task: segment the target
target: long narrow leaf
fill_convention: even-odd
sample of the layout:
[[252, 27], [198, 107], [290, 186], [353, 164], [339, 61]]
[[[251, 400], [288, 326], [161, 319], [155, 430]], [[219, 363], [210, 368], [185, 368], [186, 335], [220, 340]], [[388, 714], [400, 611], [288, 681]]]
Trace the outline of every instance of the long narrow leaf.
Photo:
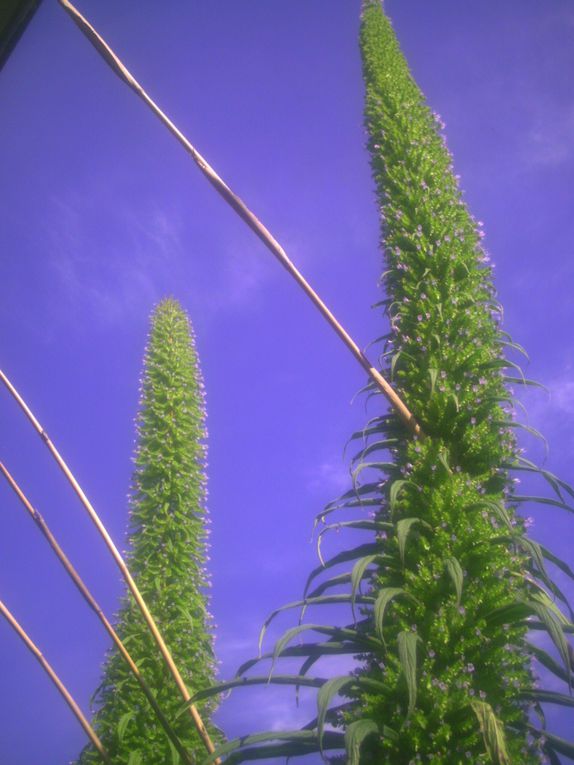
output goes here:
[[352, 587], [351, 592], [351, 607], [354, 621], [356, 621], [355, 606], [357, 592], [361, 582], [366, 574], [368, 567], [374, 563], [377, 559], [377, 555], [369, 555], [360, 559], [354, 564], [351, 576], [351, 583]]
[[454, 585], [456, 594], [456, 601], [458, 607], [461, 602], [464, 576], [462, 568], [458, 560], [454, 557], [449, 557], [445, 563], [446, 569]]
[[[209, 765], [216, 759], [232, 753], [238, 750], [258, 744], [283, 741], [288, 743], [281, 748], [282, 756], [293, 756], [318, 751], [319, 747], [318, 735], [316, 731], [301, 730], [284, 732], [274, 731], [268, 731], [251, 735], [239, 737], [228, 742], [222, 746], [212, 755], [203, 761], [203, 765]], [[326, 730], [323, 737], [323, 749], [344, 749], [344, 735]], [[265, 753], [265, 758], [269, 757], [271, 752], [277, 752], [277, 747], [259, 750]], [[250, 756], [249, 759], [260, 759], [264, 756], [257, 757], [257, 750], [252, 750], [254, 755]], [[232, 758], [227, 758], [225, 762], [229, 762]], [[241, 759], [235, 759], [232, 761], [239, 762]], [[244, 753], [242, 759], [247, 759]]]
[[424, 527], [430, 529], [430, 525], [425, 521], [416, 517], [411, 517], [409, 518], [404, 518], [398, 521], [396, 525], [396, 531], [399, 550], [401, 561], [404, 566], [406, 542], [413, 526], [419, 524]]
[[340, 694], [343, 689], [354, 683], [355, 679], [353, 676], [345, 675], [345, 676], [333, 678], [324, 684], [320, 689], [317, 695], [317, 725], [319, 740], [319, 747], [322, 754], [323, 752], [323, 739], [325, 719], [329, 704], [336, 695]]
[[360, 756], [361, 746], [366, 738], [374, 735], [378, 735], [378, 726], [373, 720], [367, 719], [361, 719], [353, 722], [347, 727], [345, 734], [345, 745], [347, 757], [347, 765], [360, 765]]
[[417, 644], [420, 640], [420, 637], [412, 632], [403, 631], [398, 634], [398, 648], [399, 658], [407, 685], [408, 695], [409, 700], [408, 705], [408, 716], [413, 712], [416, 704], [417, 692]]
[[548, 745], [558, 753], [574, 759], [574, 742], [570, 742], [547, 731], [546, 729], [542, 730], [538, 729], [531, 725], [526, 726], [532, 733], [538, 737], [542, 737], [546, 740], [546, 744]]
[[[292, 602], [275, 610], [266, 620], [260, 632], [258, 644], [258, 650], [261, 652], [262, 643], [268, 627], [275, 617], [284, 611], [300, 607], [305, 609], [309, 606], [314, 605], [337, 604], [344, 604], [351, 603], [351, 596], [348, 594], [336, 594], [334, 595], [321, 596], [313, 598], [309, 597], [302, 600]], [[374, 599], [366, 596], [360, 596], [360, 601], [365, 603], [374, 602]]]
[[569, 512], [574, 513], [574, 507], [571, 506], [563, 502], [544, 497], [536, 496], [531, 496], [515, 495], [511, 498], [513, 502], [524, 503], [530, 502], [540, 504], [548, 505], [567, 510]]
[[383, 632], [384, 618], [387, 607], [397, 596], [406, 597], [414, 600], [413, 596], [403, 588], [399, 587], [385, 587], [380, 590], [377, 597], [374, 608], [374, 613], [375, 629], [384, 645], [384, 637]]
[[311, 582], [324, 571], [338, 565], [352, 560], [356, 560], [367, 555], [378, 554], [382, 554], [381, 543], [368, 543], [339, 553], [332, 558], [326, 561], [325, 564], [315, 568], [308, 577], [303, 594], [306, 598]]
[[287, 685], [313, 687], [319, 688], [326, 683], [326, 678], [311, 678], [300, 675], [274, 675], [270, 677], [266, 676], [237, 677], [232, 680], [220, 683], [211, 687], [197, 692], [192, 698], [190, 702], [182, 704], [177, 716], [181, 716], [189, 703], [194, 703], [217, 695], [239, 687], [245, 687], [259, 685]]
[[544, 667], [567, 684], [572, 682], [574, 678], [571, 671], [567, 672], [564, 669], [550, 654], [539, 647], [529, 642], [528, 649]]
[[542, 703], [550, 703], [570, 707], [574, 707], [574, 697], [552, 691], [541, 689], [527, 689], [520, 691], [520, 696], [525, 699], [538, 701]]
[[477, 700], [472, 700], [470, 704], [478, 720], [486, 749], [493, 763], [500, 765], [511, 765], [506, 748], [503, 726], [497, 718], [492, 708], [488, 703]]

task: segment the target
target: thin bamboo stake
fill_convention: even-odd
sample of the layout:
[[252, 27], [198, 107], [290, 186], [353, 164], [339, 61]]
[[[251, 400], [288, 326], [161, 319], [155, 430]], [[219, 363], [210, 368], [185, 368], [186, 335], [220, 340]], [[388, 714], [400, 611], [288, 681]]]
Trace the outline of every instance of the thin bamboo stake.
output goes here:
[[111, 765], [111, 760], [97, 735], [77, 704], [44, 656], [14, 617], [4, 603], [0, 600], [0, 613], [6, 619], [41, 665], [52, 681], [80, 723], [86, 733], [106, 764]]
[[162, 726], [166, 734], [172, 742], [185, 763], [189, 765], [194, 765], [194, 761], [189, 753], [184, 748], [175, 732], [159, 706], [155, 697], [137, 666], [115, 630], [107, 618], [84, 582], [58, 543], [41, 514], [34, 508], [4, 464], [0, 462], [0, 471], [46, 539], [86, 602], [100, 620], [136, 679]]
[[385, 396], [409, 430], [416, 436], [423, 437], [423, 433], [414, 416], [392, 387], [373, 365], [288, 257], [285, 251], [268, 230], [245, 204], [226, 184], [205, 159], [152, 99], [106, 43], [89, 23], [68, 0], [58, 0], [73, 20], [119, 77], [145, 102], [191, 156], [203, 174], [218, 192], [272, 253], [296, 281]]
[[[213, 754], [215, 748], [196, 706], [190, 702], [191, 696], [164, 640], [124, 560], [98, 515], [67, 465], [41, 425], [5, 374], [0, 369], [0, 380], [9, 391], [38, 433], [82, 503], [110, 551], [140, 610], [184, 701], [187, 702], [187, 708], [194, 724], [209, 754]], [[221, 763], [218, 758], [215, 763]]]

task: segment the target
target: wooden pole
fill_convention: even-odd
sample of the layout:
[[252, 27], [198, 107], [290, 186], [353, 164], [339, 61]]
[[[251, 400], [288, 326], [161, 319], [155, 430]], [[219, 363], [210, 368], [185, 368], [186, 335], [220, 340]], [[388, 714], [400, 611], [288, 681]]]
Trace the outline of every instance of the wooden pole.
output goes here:
[[104, 525], [74, 476], [47, 434], [17, 391], [1, 369], [0, 380], [9, 391], [38, 433], [82, 503], [110, 551], [140, 610], [184, 701], [188, 703], [187, 709], [198, 732], [209, 754], [213, 754], [215, 749], [208, 732], [195, 705], [190, 703], [191, 696], [164, 640], [127, 566]]
[[137, 666], [113, 627], [78, 573], [58, 543], [41, 514], [32, 505], [5, 466], [0, 461], [0, 471], [48, 542], [84, 599], [100, 620], [136, 679], [167, 735], [182, 758], [187, 765], [194, 765], [194, 761], [181, 743], [177, 735], [161, 710], [155, 697]]
[[100, 754], [105, 763], [112, 765], [110, 758], [97, 735], [73, 698], [41, 652], [17, 621], [2, 601], [0, 599], [0, 614], [5, 618], [38, 661], [50, 678], [78, 720], [94, 746]]
[[409, 430], [415, 435], [422, 437], [423, 433], [414, 416], [392, 387], [373, 365], [288, 257], [283, 248], [240, 198], [227, 185], [184, 135], [150, 97], [117, 56], [89, 23], [68, 0], [58, 0], [76, 24], [115, 72], [150, 108], [190, 155], [201, 171], [211, 184], [272, 253], [299, 285], [385, 396]]

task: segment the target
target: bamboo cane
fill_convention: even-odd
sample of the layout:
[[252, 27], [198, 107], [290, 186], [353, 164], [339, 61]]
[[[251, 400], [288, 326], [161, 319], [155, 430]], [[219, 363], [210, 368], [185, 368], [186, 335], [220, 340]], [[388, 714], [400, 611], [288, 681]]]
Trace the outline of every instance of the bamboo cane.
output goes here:
[[[128, 568], [103, 523], [64, 460], [30, 409], [1, 369], [0, 380], [9, 391], [38, 433], [82, 503], [106, 544], [123, 576], [140, 610], [184, 701], [187, 702], [187, 708], [198, 733], [209, 754], [213, 754], [215, 749], [208, 732], [195, 705], [191, 703], [191, 696], [164, 640]], [[221, 762], [217, 758], [216, 763]]]
[[89, 23], [68, 0], [58, 0], [73, 20], [119, 77], [145, 102], [191, 156], [201, 171], [218, 192], [273, 254], [284, 268], [289, 272], [385, 396], [409, 430], [415, 435], [422, 437], [423, 433], [414, 416], [392, 387], [373, 365], [288, 257], [285, 251], [268, 230], [245, 204], [226, 184], [205, 159], [152, 99], [106, 43]]
[[94, 746], [100, 754], [105, 763], [112, 765], [111, 760], [97, 735], [77, 704], [44, 656], [14, 617], [4, 603], [0, 600], [0, 613], [6, 619], [41, 665], [52, 681], [78, 720]]
[[58, 543], [41, 514], [34, 508], [4, 464], [0, 462], [0, 470], [16, 495], [44, 536], [67, 572], [86, 602], [100, 620], [122, 656], [141, 688], [164, 730], [183, 760], [188, 765], [194, 765], [194, 761], [181, 743], [177, 735], [161, 710], [156, 699], [137, 666], [115, 630], [92, 595], [82, 579]]

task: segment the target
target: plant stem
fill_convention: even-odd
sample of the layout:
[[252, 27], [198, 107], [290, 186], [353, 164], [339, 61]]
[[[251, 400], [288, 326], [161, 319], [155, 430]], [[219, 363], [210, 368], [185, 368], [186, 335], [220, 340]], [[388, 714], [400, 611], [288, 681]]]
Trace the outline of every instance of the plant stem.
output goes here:
[[0, 614], [5, 618], [38, 661], [50, 678], [78, 720], [94, 746], [97, 749], [105, 763], [111, 765], [111, 760], [97, 735], [73, 698], [51, 666], [34, 643], [2, 601], [0, 599]]
[[144, 101], [186, 150], [211, 184], [272, 253], [303, 290], [388, 400], [408, 429], [415, 435], [422, 437], [423, 433], [414, 416], [393, 388], [373, 365], [316, 292], [313, 289], [289, 258], [282, 247], [269, 231], [246, 205], [240, 197], [236, 195], [184, 135], [157, 105], [102, 38], [89, 23], [68, 0], [58, 0], [73, 20], [119, 77]]

